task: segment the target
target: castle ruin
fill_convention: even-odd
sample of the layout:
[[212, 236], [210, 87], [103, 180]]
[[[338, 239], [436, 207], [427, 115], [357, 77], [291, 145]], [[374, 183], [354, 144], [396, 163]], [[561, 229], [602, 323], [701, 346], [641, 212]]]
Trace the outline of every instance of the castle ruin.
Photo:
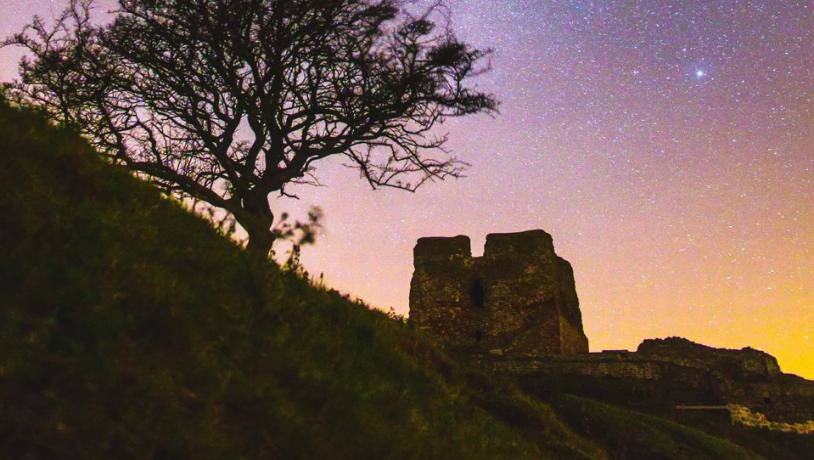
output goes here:
[[410, 323], [441, 341], [464, 362], [483, 371], [513, 377], [528, 393], [543, 395], [563, 390], [602, 400], [621, 401], [630, 406], [647, 410], [672, 405], [676, 407], [745, 407], [786, 428], [814, 426], [814, 383], [796, 376], [782, 373], [775, 358], [763, 352], [749, 348], [734, 350], [712, 348], [680, 338], [645, 340], [635, 352], [620, 350], [589, 353], [587, 337], [584, 333], [571, 264], [555, 254], [551, 235], [541, 230], [487, 235], [484, 256], [472, 258], [469, 238], [465, 236], [420, 238], [414, 249], [414, 270], [410, 292]]
[[525, 232], [487, 235], [483, 257], [472, 257], [469, 238], [465, 236], [420, 238], [414, 250], [415, 271], [411, 282], [410, 299], [410, 320], [415, 326], [443, 339], [455, 349], [496, 354], [536, 356], [545, 355], [572, 355], [588, 352], [588, 340], [584, 333], [572, 269], [569, 263], [555, 254], [551, 235], [541, 230], [531, 230]]

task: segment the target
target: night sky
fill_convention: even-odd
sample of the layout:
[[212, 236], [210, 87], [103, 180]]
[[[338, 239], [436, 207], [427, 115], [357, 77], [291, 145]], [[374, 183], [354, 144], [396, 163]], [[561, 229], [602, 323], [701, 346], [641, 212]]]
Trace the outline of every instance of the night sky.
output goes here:
[[[464, 179], [429, 184], [414, 194], [390, 190], [373, 191], [338, 159], [319, 165], [317, 172], [326, 187], [298, 189], [301, 201], [278, 201], [277, 208], [301, 213], [313, 203], [326, 211], [326, 231], [316, 246], [306, 249], [303, 262], [314, 275], [323, 272], [327, 283], [381, 308], [407, 313], [413, 244], [420, 236], [468, 234], [473, 240], [473, 252], [480, 255], [486, 233], [542, 228], [553, 235], [557, 252], [573, 264], [591, 350], [633, 348], [644, 338], [678, 335], [713, 346], [759, 348], [777, 356], [783, 369], [814, 378], [814, 1], [709, 1], [524, 1], [460, 0], [451, 2], [458, 36], [476, 45], [494, 48], [493, 71], [476, 82], [502, 100], [501, 114], [447, 122], [454, 154], [473, 165]], [[0, 35], [19, 29], [34, 14], [49, 16], [63, 7], [68, 0], [0, 0]], [[13, 78], [19, 52], [0, 50], [0, 81]]]

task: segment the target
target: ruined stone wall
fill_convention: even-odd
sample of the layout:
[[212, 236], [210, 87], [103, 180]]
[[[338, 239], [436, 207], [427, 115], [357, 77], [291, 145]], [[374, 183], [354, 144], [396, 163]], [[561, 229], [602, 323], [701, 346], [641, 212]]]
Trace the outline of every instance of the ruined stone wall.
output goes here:
[[749, 348], [738, 350], [716, 349], [678, 338], [645, 340], [636, 352], [609, 352], [564, 356], [536, 357], [502, 357], [486, 354], [468, 357], [468, 364], [487, 372], [515, 376], [529, 392], [545, 394], [553, 389], [580, 393], [590, 397], [646, 407], [661, 406], [670, 407], [683, 404], [740, 404], [779, 422], [794, 423], [807, 423], [814, 419], [814, 382], [781, 372], [775, 358], [763, 352]]
[[715, 369], [733, 379], [744, 381], [763, 381], [771, 379], [781, 374], [779, 365], [774, 357], [764, 352], [749, 348], [737, 350], [731, 349], [719, 349], [695, 343], [679, 337], [672, 337], [664, 339], [649, 339], [642, 342], [637, 349], [638, 353], [644, 356], [667, 360], [691, 367], [700, 367]]
[[415, 269], [410, 289], [410, 322], [420, 329], [447, 342], [452, 350], [469, 364], [485, 371], [513, 377], [528, 391], [545, 394], [553, 390], [571, 392], [623, 404], [668, 408], [681, 404], [739, 404], [780, 423], [807, 424], [814, 419], [814, 382], [782, 373], [775, 358], [763, 352], [749, 348], [738, 350], [715, 349], [677, 337], [644, 341], [635, 352], [588, 353], [588, 343], [583, 330], [573, 272], [569, 263], [555, 254], [551, 236], [540, 229], [521, 233], [487, 235], [484, 257], [471, 257], [469, 237], [420, 238], [414, 250]]
[[588, 344], [583, 328], [572, 268], [569, 263], [555, 254], [551, 236], [540, 229], [526, 232], [488, 235], [483, 257], [472, 257], [469, 238], [464, 236], [420, 238], [414, 250], [415, 271], [411, 282], [410, 301], [410, 322], [447, 342], [454, 348], [503, 354], [552, 355], [588, 353]]
[[429, 330], [433, 335], [464, 347], [473, 347], [483, 338], [476, 335], [482, 324], [480, 304], [482, 295], [476, 283], [476, 274], [470, 248], [470, 239], [464, 235], [450, 238], [421, 238], [414, 250], [414, 259], [415, 271], [411, 281], [410, 298], [410, 321], [420, 329]]

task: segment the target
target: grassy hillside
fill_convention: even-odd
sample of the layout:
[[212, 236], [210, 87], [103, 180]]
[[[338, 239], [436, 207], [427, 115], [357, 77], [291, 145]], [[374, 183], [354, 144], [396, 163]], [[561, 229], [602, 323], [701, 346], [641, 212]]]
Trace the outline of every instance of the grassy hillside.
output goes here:
[[[242, 250], [199, 219], [118, 168], [105, 164], [74, 133], [49, 127], [40, 117], [1, 105], [0, 110], [0, 179], [6, 188], [0, 196], [0, 281], [0, 450], [16, 457], [127, 457], [432, 458], [587, 458], [603, 455], [594, 446], [570, 432], [546, 406], [509, 391], [496, 398], [486, 397], [490, 384], [469, 385], [456, 367], [409, 331], [405, 325], [279, 271], [275, 266], [253, 266]], [[522, 428], [511, 424], [514, 415], [521, 414]]]
[[[547, 404], [527, 397], [514, 387], [466, 372], [400, 322], [307, 283], [268, 264], [259, 265], [207, 223], [121, 169], [105, 164], [74, 133], [49, 126], [41, 117], [0, 104], [0, 179], [5, 186], [0, 202], [0, 451], [13, 458], [582, 458], [631, 457], [617, 451], [612, 438], [624, 434], [607, 428], [626, 424], [611, 409], [579, 403], [559, 407], [570, 422], [597, 443], [573, 432]], [[651, 448], [647, 435], [637, 441], [637, 452], [650, 452], [663, 446], [712, 458], [735, 458], [743, 452], [739, 447], [676, 429], [648, 424], [659, 445]]]
[[613, 458], [648, 459], [652, 460], [661, 459], [758, 459], [762, 457], [730, 441], [715, 437], [702, 431], [659, 417], [572, 395], [562, 394], [553, 399], [560, 414], [581, 432], [587, 434], [604, 445]]

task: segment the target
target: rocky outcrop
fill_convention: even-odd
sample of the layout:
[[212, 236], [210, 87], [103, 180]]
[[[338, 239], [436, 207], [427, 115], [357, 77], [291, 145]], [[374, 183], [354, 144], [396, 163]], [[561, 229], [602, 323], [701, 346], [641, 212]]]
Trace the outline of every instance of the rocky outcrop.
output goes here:
[[774, 357], [764, 352], [747, 347], [739, 350], [713, 348], [692, 342], [686, 339], [677, 337], [672, 337], [665, 339], [648, 339], [640, 344], [637, 351], [641, 356], [670, 361], [685, 367], [690, 367], [714, 369], [732, 379], [742, 381], [769, 381], [781, 375], [780, 367]]
[[718, 349], [698, 344], [682, 338], [645, 340], [638, 348], [637, 352], [616, 351], [569, 356], [512, 358], [487, 355], [465, 357], [471, 364], [491, 373], [515, 376], [529, 392], [544, 394], [553, 391], [573, 392], [596, 398], [647, 409], [657, 408], [671, 410], [679, 405], [720, 405], [735, 404], [745, 406], [778, 422], [807, 424], [814, 419], [814, 383], [796, 376], [782, 373], [774, 357], [761, 351], [749, 348], [738, 350]]
[[814, 433], [814, 421], [796, 423], [776, 422], [768, 419], [765, 414], [758, 412], [753, 412], [747, 407], [735, 404], [730, 404], [726, 407], [730, 413], [732, 423], [752, 428], [759, 428], [768, 430], [810, 435]]
[[551, 236], [541, 229], [524, 232], [487, 235], [483, 257], [471, 257], [470, 239], [465, 236], [420, 238], [414, 250], [414, 271], [410, 293], [410, 320], [416, 327], [444, 340], [454, 349], [487, 352], [497, 355], [524, 355], [529, 356], [570, 355], [588, 352], [588, 342], [583, 329], [572, 269], [569, 263], [555, 254]]

